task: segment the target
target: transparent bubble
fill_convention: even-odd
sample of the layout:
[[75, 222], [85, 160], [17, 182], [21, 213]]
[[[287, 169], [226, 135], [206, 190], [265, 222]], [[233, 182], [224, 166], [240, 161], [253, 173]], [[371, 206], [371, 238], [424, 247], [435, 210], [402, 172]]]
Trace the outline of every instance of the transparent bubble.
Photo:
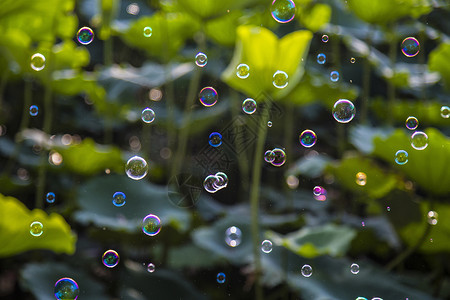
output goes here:
[[317, 55], [317, 63], [320, 64], [325, 64], [326, 60], [326, 55], [322, 53], [321, 53]]
[[138, 3], [132, 3], [128, 5], [126, 9], [127, 13], [131, 15], [135, 15], [139, 14], [140, 9], [138, 5], [136, 4]]
[[399, 165], [403, 165], [407, 163], [408, 161], [408, 153], [404, 150], [398, 150], [395, 154], [395, 162]]
[[312, 275], [313, 271], [312, 267], [309, 265], [305, 264], [301, 269], [301, 272], [304, 277], [310, 277]]
[[415, 130], [418, 126], [419, 124], [418, 119], [412, 116], [410, 116], [406, 119], [405, 124], [406, 128], [410, 130]]
[[215, 186], [217, 186], [216, 181], [218, 180], [216, 176], [214, 175], [208, 175], [205, 179], [203, 183], [203, 186], [206, 191], [210, 193], [213, 193], [217, 192], [218, 188]]
[[275, 160], [275, 153], [271, 150], [267, 150], [264, 155], [264, 159], [266, 162], [271, 163]]
[[121, 206], [125, 205], [126, 201], [125, 202], [126, 196], [123, 192], [116, 192], [113, 194], [113, 198], [112, 203], [117, 207], [121, 207]]
[[154, 264], [153, 263], [149, 263], [147, 266], [147, 270], [149, 273], [153, 273], [154, 272], [156, 268]]
[[329, 39], [328, 35], [323, 35], [322, 38], [322, 42], [327, 43]]
[[339, 79], [339, 72], [335, 71], [332, 71], [330, 74], [330, 80], [334, 82], [337, 82]]
[[350, 269], [351, 273], [356, 275], [357, 274], [359, 273], [360, 268], [358, 264], [354, 263], [352, 265], [351, 263]]
[[196, 55], [195, 60], [196, 66], [203, 67], [207, 64], [207, 55], [204, 53], [200, 52]]
[[128, 177], [134, 180], [139, 180], [143, 178], [147, 175], [148, 169], [148, 165], [146, 161], [146, 160], [141, 157], [137, 156], [134, 156], [129, 159], [126, 164], [125, 170]]
[[292, 175], [289, 175], [286, 179], [286, 183], [290, 189], [295, 189], [297, 188], [299, 184], [299, 180], [296, 176]]
[[102, 259], [103, 265], [109, 268], [112, 268], [118, 265], [120, 259], [119, 255], [116, 251], [112, 250], [108, 250], [103, 254]]
[[286, 161], [286, 155], [285, 151], [279, 148], [276, 148], [271, 151], [273, 152], [275, 159], [270, 163], [274, 166], [279, 167], [283, 165]]
[[31, 105], [29, 109], [29, 112], [31, 116], [37, 116], [39, 111], [39, 110], [38, 106], [34, 105]]
[[155, 215], [151, 214], [148, 214], [143, 220], [142, 230], [146, 235], [153, 236], [157, 235], [161, 230], [162, 225], [159, 217]]
[[151, 109], [147, 107], [142, 111], [141, 116], [142, 121], [146, 123], [152, 123], [155, 119], [155, 112]]
[[222, 136], [221, 134], [217, 132], [214, 132], [209, 135], [209, 144], [213, 147], [219, 147], [222, 143]]
[[42, 223], [38, 221], [35, 221], [30, 224], [30, 234], [33, 236], [37, 237], [42, 235], [43, 233], [43, 225]]
[[251, 98], [248, 98], [244, 100], [242, 104], [242, 110], [247, 114], [252, 114], [256, 111], [257, 107], [257, 104], [255, 100]]
[[418, 40], [416, 38], [412, 37], [408, 37], [404, 39], [401, 44], [401, 50], [404, 55], [408, 57], [413, 57], [417, 55], [419, 53], [420, 49], [420, 44]]
[[356, 60], [353, 56], [351, 59], [350, 57], [350, 61], [353, 65], [356, 61]]
[[54, 294], [57, 300], [75, 300], [78, 298], [79, 292], [79, 287], [75, 280], [66, 277], [58, 280], [55, 284], [54, 290]]
[[370, 300], [382, 300], [384, 299], [377, 297], [375, 297]]
[[388, 206], [387, 208], [386, 206], [387, 211], [390, 212], [391, 210], [392, 209]]
[[203, 106], [204, 105], [206, 107], [210, 107], [217, 103], [218, 99], [218, 94], [216, 90], [214, 88], [210, 87], [206, 87], [202, 89], [199, 94], [199, 100]]
[[262, 252], [266, 253], [270, 253], [272, 251], [273, 247], [273, 245], [271, 241], [269, 240], [264, 240], [261, 245], [261, 248]]
[[369, 300], [367, 298], [363, 297], [358, 297], [354, 300]]
[[356, 180], [355, 180], [357, 184], [361, 186], [365, 186], [367, 182], [367, 175], [363, 172], [358, 172], [356, 175]]
[[288, 76], [286, 72], [278, 70], [278, 71], [275, 72], [273, 76], [273, 85], [277, 88], [281, 89], [286, 87], [288, 84]]
[[300, 135], [299, 139], [301, 145], [307, 148], [314, 146], [317, 140], [317, 137], [314, 131], [310, 130], [304, 130]]
[[46, 202], [49, 203], [54, 203], [56, 198], [55, 193], [51, 192], [49, 192], [48, 194], [47, 192], [46, 198]]
[[217, 282], [221, 284], [223, 284], [224, 283], [226, 279], [226, 275], [223, 273], [221, 272], [217, 274]]
[[144, 37], [151, 37], [152, 35], [152, 28], [147, 26], [148, 27], [144, 27], [143, 32]]
[[248, 65], [246, 64], [240, 64], [237, 66], [237, 70], [236, 73], [237, 77], [241, 79], [245, 79], [249, 77], [250, 73], [250, 69]]
[[350, 101], [346, 99], [339, 99], [334, 105], [334, 106], [332, 111], [334, 119], [340, 123], [347, 123], [351, 121], [355, 117], [356, 111], [354, 104]]
[[79, 43], [85, 45], [89, 44], [93, 41], [94, 37], [94, 33], [92, 29], [88, 27], [81, 27], [77, 33], [77, 39]]
[[268, 121], [267, 124], [268, 127], [272, 127], [272, 122], [270, 121]]
[[411, 137], [411, 145], [414, 149], [418, 150], [422, 150], [426, 148], [428, 145], [428, 137], [424, 132], [420, 131], [417, 131], [413, 133]]
[[46, 61], [45, 56], [40, 53], [36, 53], [31, 56], [31, 62], [30, 64], [32, 69], [36, 71], [40, 71], [44, 69], [45, 67], [45, 63]]
[[226, 187], [229, 181], [228, 177], [227, 176], [224, 172], [218, 172], [215, 174], [216, 180], [213, 184], [214, 185], [216, 189], [221, 189]]
[[327, 198], [327, 193], [326, 189], [321, 186], [315, 186], [313, 189], [313, 195], [315, 200], [320, 201], [325, 201]]
[[430, 225], [436, 225], [438, 222], [438, 213], [434, 211], [429, 211], [427, 215], [427, 220]]
[[449, 118], [450, 116], [450, 107], [448, 106], [442, 106], [440, 110], [441, 117], [445, 118]]
[[228, 228], [225, 233], [225, 242], [231, 247], [235, 247], [239, 245], [241, 243], [242, 239], [242, 234], [241, 230], [237, 227], [236, 226], [232, 226]]
[[280, 23], [287, 23], [294, 19], [295, 15], [296, 8], [295, 7], [295, 3], [291, 0], [274, 0], [272, 3], [271, 10], [271, 14], [275, 21], [279, 22]]

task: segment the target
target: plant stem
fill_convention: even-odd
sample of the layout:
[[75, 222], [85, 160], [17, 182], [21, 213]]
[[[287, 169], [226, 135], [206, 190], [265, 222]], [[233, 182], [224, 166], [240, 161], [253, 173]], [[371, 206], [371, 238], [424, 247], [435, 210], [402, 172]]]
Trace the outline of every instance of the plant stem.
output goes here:
[[[395, 98], [396, 90], [395, 86], [392, 81], [388, 79], [387, 82], [388, 104], [388, 124], [392, 125], [394, 121], [394, 111], [396, 99]], [[395, 77], [395, 64], [397, 55], [397, 39], [395, 33], [395, 25], [389, 28], [394, 28], [390, 32], [391, 37], [389, 47], [389, 56], [390, 66], [392, 70], [392, 76]]]
[[363, 67], [363, 89], [361, 115], [361, 123], [365, 124], [368, 120], [367, 119], [369, 105], [370, 83], [370, 76], [371, 68], [369, 59], [371, 52], [372, 40], [373, 30], [373, 26], [369, 27], [369, 32], [366, 39], [366, 42], [368, 49], [367, 57], [365, 57]]
[[9, 70], [8, 68], [5, 68], [2, 74], [0, 81], [0, 112], [2, 109], [3, 103], [3, 99], [4, 93], [6, 86], [8, 80]]

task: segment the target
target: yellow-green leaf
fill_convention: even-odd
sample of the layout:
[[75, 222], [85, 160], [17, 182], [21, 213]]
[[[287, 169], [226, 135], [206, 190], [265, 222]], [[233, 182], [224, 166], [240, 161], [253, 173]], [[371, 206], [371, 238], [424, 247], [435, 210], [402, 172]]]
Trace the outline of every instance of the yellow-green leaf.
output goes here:
[[320, 3], [313, 6], [309, 9], [301, 10], [298, 18], [299, 22], [311, 31], [316, 32], [328, 24], [331, 18], [332, 9], [329, 5]]

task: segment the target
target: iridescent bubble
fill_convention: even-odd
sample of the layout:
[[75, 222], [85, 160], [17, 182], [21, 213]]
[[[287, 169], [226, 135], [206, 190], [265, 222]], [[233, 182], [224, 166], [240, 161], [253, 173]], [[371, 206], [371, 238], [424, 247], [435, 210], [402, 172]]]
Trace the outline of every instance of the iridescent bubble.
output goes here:
[[114, 267], [118, 264], [120, 259], [119, 255], [116, 251], [112, 250], [108, 250], [106, 251], [105, 251], [102, 257], [102, 261], [105, 266], [109, 268], [113, 268]]
[[213, 147], [219, 147], [222, 143], [222, 136], [221, 134], [217, 132], [214, 132], [209, 135], [209, 144]]
[[356, 61], [356, 60], [353, 56], [351, 59], [350, 57], [350, 61], [353, 65]]
[[415, 130], [418, 126], [419, 124], [418, 119], [412, 116], [410, 116], [406, 119], [405, 124], [406, 128], [410, 130]]
[[77, 38], [78, 42], [84, 45], [90, 44], [93, 40], [94, 38], [94, 33], [92, 29], [88, 27], [81, 27], [77, 33]]
[[271, 10], [271, 14], [275, 21], [279, 22], [280, 23], [287, 23], [294, 19], [295, 15], [296, 8], [295, 7], [295, 3], [291, 0], [274, 0], [272, 3]]
[[268, 127], [272, 127], [272, 122], [270, 121], [268, 121], [267, 124]]
[[414, 149], [418, 150], [422, 150], [426, 148], [428, 145], [428, 137], [424, 132], [420, 131], [417, 131], [413, 133], [411, 137], [411, 145]]
[[314, 131], [310, 130], [304, 130], [300, 135], [299, 139], [301, 145], [307, 148], [314, 146], [317, 140], [317, 137]]
[[218, 172], [215, 174], [216, 180], [213, 184], [216, 188], [217, 189], [221, 189], [226, 187], [229, 181], [228, 177], [227, 176], [224, 172]]
[[335, 71], [332, 71], [330, 74], [330, 80], [334, 82], [337, 82], [339, 79], [339, 72]]
[[46, 61], [45, 56], [40, 53], [36, 53], [31, 56], [31, 68], [36, 71], [40, 71], [44, 69], [45, 67], [45, 63]]
[[39, 111], [39, 110], [38, 106], [34, 105], [31, 105], [29, 109], [29, 112], [31, 116], [37, 116]]
[[363, 297], [358, 297], [354, 300], [369, 300], [367, 298]]
[[79, 292], [79, 287], [75, 280], [66, 277], [58, 280], [55, 284], [54, 290], [54, 294], [57, 300], [75, 300], [78, 298]]
[[317, 63], [320, 64], [325, 64], [326, 60], [326, 55], [322, 53], [321, 53], [317, 55]]
[[412, 37], [406, 37], [402, 42], [401, 46], [401, 50], [404, 55], [408, 57], [413, 57], [417, 55], [419, 53], [420, 49], [420, 44], [418, 40], [416, 38]]
[[216, 186], [217, 177], [214, 175], [208, 175], [205, 179], [203, 183], [203, 186], [206, 191], [210, 193], [214, 193], [217, 192], [218, 188]]
[[244, 100], [242, 104], [242, 110], [247, 114], [252, 114], [256, 111], [257, 107], [257, 104], [255, 100], [251, 98], [248, 98]]
[[206, 107], [210, 107], [217, 103], [218, 99], [218, 94], [216, 90], [214, 88], [210, 87], [206, 87], [202, 89], [199, 94], [199, 100], [203, 106], [204, 105]]
[[217, 274], [217, 282], [221, 284], [223, 284], [224, 283], [226, 279], [226, 275], [223, 273], [221, 272]]
[[360, 269], [359, 265], [355, 263], [353, 263], [352, 265], [351, 263], [350, 269], [351, 273], [356, 275], [357, 274], [359, 273], [359, 269]]
[[154, 272], [156, 268], [154, 264], [153, 263], [149, 263], [147, 266], [147, 270], [149, 273], [153, 273]]
[[273, 245], [271, 241], [269, 240], [264, 240], [261, 245], [261, 248], [262, 252], [266, 253], [270, 253], [272, 251], [273, 247]]
[[238, 246], [241, 242], [242, 238], [242, 234], [241, 230], [237, 227], [236, 226], [232, 226], [228, 228], [225, 233], [225, 241], [230, 247], [234, 247]]
[[152, 123], [155, 119], [155, 112], [151, 109], [147, 107], [142, 111], [141, 116], [142, 121], [146, 123]]
[[430, 225], [436, 225], [438, 221], [438, 213], [434, 211], [429, 211], [427, 215], [427, 220]]
[[327, 198], [327, 193], [326, 189], [321, 186], [315, 186], [313, 189], [313, 195], [315, 200], [320, 201], [325, 201]]
[[391, 210], [391, 208], [389, 206], [386, 208], [389, 213]]
[[312, 267], [309, 265], [305, 264], [301, 269], [301, 272], [304, 277], [310, 277], [312, 275], [313, 271]]
[[112, 203], [117, 207], [121, 207], [121, 206], [125, 205], [126, 201], [125, 202], [126, 196], [123, 192], [116, 192], [113, 194], [113, 198]]
[[334, 104], [332, 112], [334, 119], [340, 123], [347, 123], [349, 122], [355, 117], [356, 111], [354, 104], [350, 101], [346, 99], [340, 99]]
[[152, 28], [147, 26], [148, 27], [144, 27], [143, 32], [144, 37], [148, 37], [152, 36]]
[[286, 161], [286, 155], [285, 151], [279, 148], [276, 148], [272, 150], [272, 151], [275, 157], [274, 160], [270, 163], [274, 166], [279, 167], [283, 165]]
[[323, 35], [322, 38], [322, 42], [327, 43], [329, 39], [328, 35]]
[[358, 172], [356, 175], [356, 180], [355, 180], [357, 184], [361, 186], [365, 186], [367, 182], [367, 175], [363, 172]]
[[278, 70], [278, 71], [275, 72], [273, 76], [273, 85], [277, 88], [281, 89], [286, 87], [288, 84], [288, 76], [286, 72]]
[[143, 178], [147, 175], [148, 169], [148, 165], [146, 161], [146, 160], [141, 157], [137, 156], [134, 156], [129, 159], [126, 164], [125, 170], [128, 177], [134, 180], [139, 180]]
[[275, 160], [275, 153], [271, 150], [267, 150], [264, 155], [264, 159], [266, 162], [271, 163]]
[[38, 221], [35, 221], [30, 224], [30, 234], [33, 236], [37, 237], [42, 235], [43, 233], [43, 225], [42, 223]]
[[407, 163], [408, 161], [408, 153], [404, 150], [398, 150], [395, 154], [395, 162], [399, 165], [403, 165]]
[[200, 52], [196, 55], [195, 60], [196, 66], [203, 67], [207, 64], [207, 55], [204, 53]]
[[370, 300], [382, 300], [384, 299], [377, 297], [375, 297]]
[[241, 79], [245, 79], [249, 77], [250, 73], [250, 69], [248, 65], [246, 64], [240, 64], [237, 66], [237, 70], [236, 73], [237, 77]]
[[440, 110], [441, 117], [445, 118], [449, 118], [450, 116], [450, 107], [448, 106], [442, 106]]
[[155, 215], [151, 214], [148, 214], [143, 220], [142, 230], [146, 235], [153, 236], [157, 235], [161, 230], [162, 225], [159, 217]]
[[56, 198], [55, 193], [51, 192], [49, 192], [48, 194], [47, 192], [46, 199], [47, 203], [54, 203]]

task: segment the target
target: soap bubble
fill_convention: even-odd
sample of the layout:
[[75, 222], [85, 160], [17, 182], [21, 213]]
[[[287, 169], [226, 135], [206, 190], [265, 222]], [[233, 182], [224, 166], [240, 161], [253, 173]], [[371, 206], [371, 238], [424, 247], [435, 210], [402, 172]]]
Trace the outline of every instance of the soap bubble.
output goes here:
[[144, 37], [148, 37], [152, 36], [152, 28], [147, 26], [148, 27], [144, 27], [143, 32]]
[[269, 240], [264, 240], [261, 245], [261, 248], [262, 252], [266, 253], [270, 253], [272, 251], [273, 247], [273, 245], [271, 241]]
[[217, 192], [218, 188], [217, 189], [216, 185], [217, 187], [216, 182], [218, 180], [216, 176], [214, 175], [208, 175], [205, 179], [203, 183], [204, 188], [207, 192], [212, 193], [213, 193]]
[[242, 104], [242, 110], [247, 114], [252, 114], [256, 111], [257, 107], [257, 104], [255, 100], [251, 98], [248, 98], [244, 100]]
[[272, 127], [272, 122], [270, 121], [268, 121], [267, 124], [268, 127]]
[[275, 72], [273, 76], [273, 85], [277, 88], [281, 89], [286, 87], [288, 84], [288, 76], [286, 72], [278, 70], [278, 71]]
[[359, 269], [360, 269], [359, 265], [355, 263], [353, 263], [352, 265], [351, 263], [350, 269], [351, 273], [356, 275], [357, 274], [359, 273]]
[[315, 186], [313, 189], [313, 195], [315, 200], [320, 201], [325, 201], [327, 198], [327, 193], [326, 189], [321, 186]]
[[29, 109], [29, 112], [31, 116], [37, 116], [38, 114], [39, 109], [38, 106], [34, 105], [31, 105]]
[[346, 99], [339, 99], [334, 105], [332, 112], [335, 119], [337, 121], [341, 123], [347, 123], [349, 122], [355, 117], [356, 111], [354, 104], [350, 101]]
[[367, 182], [367, 175], [363, 172], [358, 172], [356, 175], [356, 183], [361, 186], [365, 186]]
[[434, 211], [429, 211], [427, 215], [427, 220], [430, 225], [436, 225], [438, 221], [438, 213]]
[[339, 72], [337, 71], [332, 71], [330, 74], [330, 80], [334, 82], [337, 82], [339, 79]]
[[358, 297], [354, 300], [369, 300], [367, 298], [363, 297]]
[[445, 118], [449, 118], [450, 116], [450, 107], [448, 106], [442, 106], [440, 110], [441, 117]]
[[241, 242], [242, 238], [242, 234], [241, 230], [237, 227], [236, 226], [232, 226], [228, 228], [225, 233], [225, 241], [230, 247], [234, 247], [238, 246]]
[[271, 163], [275, 160], [275, 153], [271, 150], [267, 150], [264, 155], [264, 159], [266, 162]]
[[221, 189], [226, 187], [229, 181], [227, 175], [223, 172], [218, 172], [215, 174], [216, 180], [213, 184], [214, 185], [216, 189]]
[[106, 251], [105, 251], [102, 257], [102, 261], [105, 266], [109, 268], [113, 268], [114, 267], [118, 264], [120, 259], [119, 255], [116, 251], [112, 250], [108, 250]]
[[55, 284], [54, 290], [54, 294], [57, 300], [75, 300], [78, 298], [79, 292], [79, 287], [75, 280], [66, 277], [58, 280]]
[[326, 55], [322, 53], [321, 53], [317, 55], [317, 63], [320, 64], [325, 64], [326, 60]]
[[153, 273], [154, 272], [156, 268], [154, 264], [153, 263], [149, 263], [147, 266], [147, 270], [149, 273]]
[[217, 274], [217, 282], [221, 284], [223, 284], [224, 283], [226, 279], [226, 275], [223, 273], [221, 272]]
[[209, 144], [213, 147], [219, 147], [222, 143], [222, 136], [221, 134], [217, 132], [214, 132], [209, 135]]
[[410, 130], [415, 130], [418, 126], [419, 124], [418, 119], [413, 116], [410, 116], [406, 119], [405, 124], [406, 128]]
[[54, 203], [56, 198], [55, 193], [51, 192], [49, 192], [48, 194], [47, 192], [46, 199], [47, 203]]
[[279, 148], [276, 148], [272, 150], [272, 151], [274, 155], [274, 160], [270, 163], [274, 166], [279, 167], [283, 165], [286, 161], [286, 155], [285, 151]]
[[147, 107], [142, 111], [141, 116], [142, 121], [146, 123], [152, 123], [155, 119], [155, 114], [153, 110]]
[[279, 22], [280, 23], [287, 23], [294, 19], [295, 15], [296, 8], [295, 7], [295, 3], [291, 0], [274, 0], [272, 3], [271, 10], [271, 14], [275, 21]]
[[203, 67], [207, 64], [207, 55], [204, 53], [200, 52], [196, 55], [195, 60], [196, 66]]
[[308, 148], [314, 146], [317, 140], [317, 137], [314, 131], [310, 130], [304, 130], [300, 135], [299, 140], [300, 138], [300, 144], [305, 147]]
[[301, 272], [304, 277], [309, 277], [311, 276], [313, 271], [311, 266], [306, 264], [301, 268]]
[[94, 37], [94, 33], [92, 29], [88, 27], [81, 27], [77, 33], [77, 39], [79, 43], [85, 45], [89, 44], [93, 41]]
[[147, 175], [148, 169], [148, 165], [146, 161], [146, 160], [141, 157], [137, 156], [134, 156], [129, 159], [126, 164], [125, 170], [128, 177], [134, 180], [139, 180], [143, 178]]
[[417, 131], [413, 133], [411, 137], [411, 145], [414, 149], [418, 150], [422, 150], [426, 148], [428, 145], [428, 137], [424, 132], [420, 131]]
[[143, 220], [143, 224], [142, 229], [145, 234], [150, 236], [154, 236], [158, 234], [161, 230], [162, 225], [159, 217], [155, 215], [151, 214], [148, 214]]
[[115, 192], [113, 195], [113, 199], [112, 201], [114, 205], [114, 206], [119, 207], [123, 206], [126, 203], [125, 198], [126, 200], [126, 195], [122, 192]]
[[399, 165], [403, 165], [407, 163], [408, 161], [408, 153], [404, 150], [398, 150], [395, 154], [395, 162]]
[[323, 35], [322, 38], [322, 42], [327, 43], [329, 39], [328, 35]]
[[249, 77], [250, 73], [250, 69], [248, 65], [246, 64], [240, 64], [237, 66], [237, 70], [236, 73], [237, 77], [241, 79], [245, 79]]
[[417, 55], [419, 53], [420, 49], [420, 44], [418, 40], [416, 38], [412, 37], [406, 37], [402, 42], [401, 46], [401, 50], [404, 55], [408, 57], [413, 57]]
[[31, 68], [36, 71], [40, 71], [44, 69], [45, 67], [45, 63], [46, 61], [45, 56], [40, 53], [36, 53], [31, 56]]
[[350, 61], [353, 65], [356, 61], [356, 60], [353, 56], [351, 59], [350, 57]]
[[199, 94], [199, 100], [203, 106], [204, 105], [206, 107], [210, 107], [217, 103], [218, 99], [218, 94], [216, 90], [214, 88], [210, 87], [206, 87], [202, 89]]
[[33, 236], [37, 237], [42, 235], [43, 233], [43, 225], [42, 223], [38, 221], [35, 221], [30, 224], [30, 234]]

